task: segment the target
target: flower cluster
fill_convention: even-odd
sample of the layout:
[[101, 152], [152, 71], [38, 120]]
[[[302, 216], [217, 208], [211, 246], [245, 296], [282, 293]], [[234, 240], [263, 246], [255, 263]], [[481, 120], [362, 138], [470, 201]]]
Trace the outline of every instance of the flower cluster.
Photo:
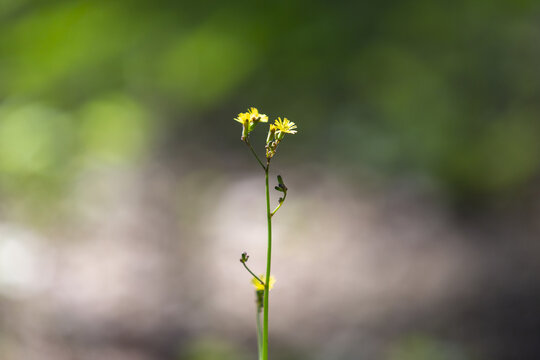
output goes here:
[[268, 134], [266, 142], [266, 158], [271, 159], [275, 155], [277, 148], [279, 144], [283, 139], [286, 134], [294, 134], [298, 131], [295, 130], [297, 127], [295, 123], [290, 121], [286, 118], [282, 120], [279, 116], [279, 118], [275, 120], [275, 123], [270, 125]]
[[242, 135], [241, 140], [246, 141], [249, 134], [259, 122], [268, 122], [268, 116], [264, 114], [260, 114], [256, 108], [252, 107], [245, 113], [239, 113], [237, 118], [234, 118], [234, 120], [240, 122], [243, 126]]
[[[266, 158], [269, 160], [275, 155], [277, 147], [286, 134], [294, 134], [298, 131], [295, 130], [297, 127], [295, 123], [285, 118], [278, 117], [274, 122], [274, 124], [270, 124], [266, 142]], [[268, 122], [268, 116], [259, 112], [257, 108], [251, 107], [247, 112], [238, 114], [238, 115], [234, 120], [242, 124], [243, 126], [241, 139], [246, 142], [248, 141], [248, 136], [249, 134], [259, 122]]]

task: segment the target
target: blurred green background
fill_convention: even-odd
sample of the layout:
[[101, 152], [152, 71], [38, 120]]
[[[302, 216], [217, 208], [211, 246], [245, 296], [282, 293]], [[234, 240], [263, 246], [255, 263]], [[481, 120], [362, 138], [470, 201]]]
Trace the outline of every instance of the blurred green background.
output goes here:
[[[289, 317], [274, 328], [273, 353], [280, 359], [386, 359], [391, 360], [536, 359], [540, 354], [538, 343], [539, 254], [540, 166], [540, 2], [526, 0], [437, 2], [424, 0], [369, 2], [285, 1], [265, 2], [2, 0], [0, 4], [0, 287], [0, 357], [7, 360], [88, 359], [173, 359], [198, 360], [255, 358], [254, 345], [250, 288], [235, 258], [248, 246], [263, 259], [264, 218], [250, 215], [263, 208], [258, 169], [240, 141], [241, 127], [231, 119], [252, 105], [273, 118], [285, 116], [298, 124], [299, 134], [286, 138], [275, 161], [276, 170], [291, 178], [291, 196], [281, 232], [281, 280], [291, 276], [304, 286], [285, 285], [272, 317]], [[344, 254], [351, 255], [328, 273], [320, 267]], [[251, 230], [243, 228], [242, 217], [255, 224]], [[252, 140], [264, 140], [263, 129]], [[224, 286], [232, 277], [234, 286]]]

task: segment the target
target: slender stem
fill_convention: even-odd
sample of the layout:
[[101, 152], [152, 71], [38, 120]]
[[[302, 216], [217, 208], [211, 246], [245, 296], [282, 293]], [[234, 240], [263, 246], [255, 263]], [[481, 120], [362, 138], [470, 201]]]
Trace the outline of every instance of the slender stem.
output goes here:
[[269, 161], [267, 161], [267, 165], [265, 168], [265, 176], [266, 198], [267, 217], [268, 235], [267, 262], [265, 283], [264, 287], [263, 312], [263, 355], [262, 360], [268, 360], [268, 320], [269, 308], [268, 310], [269, 302], [269, 287], [270, 281], [271, 261], [272, 239], [272, 225], [271, 221], [272, 215], [270, 211], [270, 206], [269, 183], [268, 177], [269, 167]]
[[257, 335], [258, 355], [258, 359], [261, 360], [262, 360], [262, 335], [260, 319], [260, 312], [258, 308], [256, 314]]
[[245, 263], [246, 262], [242, 262], [242, 263], [248, 272], [257, 280], [264, 286], [264, 282], [256, 275], [251, 271]]
[[252, 147], [250, 143], [248, 138], [247, 137], [244, 141], [251, 151], [255, 158], [256, 158], [258, 162], [265, 171], [267, 171], [267, 168], [265, 167], [260, 159]]
[[280, 208], [284, 202], [286, 198], [287, 194], [288, 193], [284, 193], [283, 199], [282, 200], [276, 208], [271, 212], [271, 216], [273, 216]]

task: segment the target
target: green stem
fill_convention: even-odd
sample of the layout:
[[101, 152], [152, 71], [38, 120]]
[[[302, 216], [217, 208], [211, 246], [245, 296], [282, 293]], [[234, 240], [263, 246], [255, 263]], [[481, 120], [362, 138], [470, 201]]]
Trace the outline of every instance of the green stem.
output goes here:
[[242, 262], [242, 263], [248, 272], [257, 280], [264, 286], [264, 282], [256, 275], [253, 273], [245, 263], [246, 262]]
[[271, 216], [273, 216], [280, 208], [284, 202], [286, 198], [287, 194], [288, 193], [284, 193], [283, 199], [282, 200], [275, 209], [271, 212]]
[[264, 288], [263, 311], [263, 353], [262, 360], [268, 360], [268, 320], [269, 308], [268, 310], [269, 302], [269, 287], [270, 281], [271, 261], [272, 239], [272, 225], [271, 221], [272, 215], [270, 211], [270, 206], [269, 183], [268, 177], [269, 167], [269, 159], [266, 167], [263, 166], [265, 170], [266, 203], [267, 213], [268, 241], [267, 254], [266, 275]]
[[248, 138], [247, 137], [244, 141], [249, 148], [256, 159], [261, 166], [266, 172], [267, 170], [267, 168], [265, 167], [260, 159], [252, 147], [250, 143]]
[[260, 312], [258, 308], [257, 310], [256, 316], [257, 334], [258, 356], [258, 360], [262, 360], [262, 338], [261, 340], [262, 334], [261, 330], [260, 317]]

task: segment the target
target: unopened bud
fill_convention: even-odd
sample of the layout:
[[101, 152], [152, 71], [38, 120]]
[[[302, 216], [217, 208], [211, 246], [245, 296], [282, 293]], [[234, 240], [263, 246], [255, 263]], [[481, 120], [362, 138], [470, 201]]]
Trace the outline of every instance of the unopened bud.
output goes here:
[[287, 192], [288, 188], [285, 185], [281, 176], [282, 175], [278, 175], [277, 178], [278, 182], [278, 186], [282, 189], [279, 191]]

